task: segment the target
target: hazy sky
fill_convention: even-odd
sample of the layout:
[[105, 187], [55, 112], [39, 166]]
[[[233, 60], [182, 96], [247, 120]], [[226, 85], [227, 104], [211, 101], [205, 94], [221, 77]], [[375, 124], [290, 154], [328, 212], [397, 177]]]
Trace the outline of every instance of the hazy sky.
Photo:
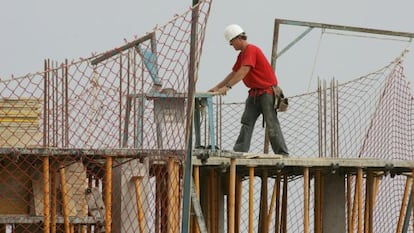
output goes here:
[[[12, 1], [2, 0], [0, 8], [0, 27], [1, 31], [0, 56], [0, 79], [8, 78], [12, 74], [18, 76], [43, 70], [43, 59], [48, 58], [59, 61], [89, 56], [94, 52], [102, 52], [122, 45], [125, 39], [131, 40], [136, 36], [142, 36], [157, 24], [162, 25], [171, 19], [174, 14], [180, 14], [189, 8], [192, 1], [154, 0], [148, 1], [116, 0], [80, 0], [64, 1], [60, 0]], [[278, 18], [372, 28], [396, 31], [414, 32], [414, 13], [414, 0], [377, 1], [371, 0], [350, 0], [346, 1], [316, 0], [312, 1], [304, 0], [283, 1], [279, 0], [258, 1], [236, 0], [213, 0], [200, 67], [199, 81], [197, 85], [198, 91], [205, 91], [223, 78], [230, 70], [237, 54], [224, 39], [223, 30], [229, 24], [236, 23], [241, 25], [247, 33], [249, 42], [260, 46], [270, 59], [274, 20]], [[413, 45], [407, 42], [374, 38], [341, 36], [314, 29], [311, 33], [278, 60], [276, 73], [287, 95], [294, 95], [315, 90], [316, 78], [330, 80], [333, 76], [341, 82], [348, 81], [369, 73], [387, 64], [400, 54], [405, 47], [413, 50]], [[279, 51], [306, 29], [301, 27], [281, 26]], [[241, 83], [231, 90], [226, 99], [244, 101], [247, 89]], [[414, 79], [414, 50], [406, 56], [406, 72], [409, 80]]]

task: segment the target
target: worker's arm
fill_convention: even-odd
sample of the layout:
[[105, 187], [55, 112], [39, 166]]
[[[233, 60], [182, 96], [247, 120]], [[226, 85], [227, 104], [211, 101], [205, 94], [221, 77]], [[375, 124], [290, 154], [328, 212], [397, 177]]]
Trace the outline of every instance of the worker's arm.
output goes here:
[[220, 82], [214, 87], [207, 91], [212, 92], [216, 92], [221, 88], [225, 86], [229, 81], [234, 76], [235, 72], [232, 72], [230, 73]]
[[230, 89], [243, 79], [247, 74], [250, 71], [251, 67], [249, 66], [241, 66], [236, 72], [232, 72], [227, 75], [225, 79], [224, 79], [213, 88], [208, 91], [211, 92], [217, 92], [222, 95], [226, 95], [227, 91]]

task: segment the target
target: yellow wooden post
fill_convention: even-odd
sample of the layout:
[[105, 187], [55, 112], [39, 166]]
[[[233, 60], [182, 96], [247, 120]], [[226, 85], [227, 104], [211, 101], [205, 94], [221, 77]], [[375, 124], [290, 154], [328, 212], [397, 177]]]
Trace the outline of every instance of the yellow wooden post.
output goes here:
[[167, 228], [169, 233], [178, 233], [179, 231], [179, 194], [179, 173], [178, 164], [173, 158], [169, 158], [167, 166], [168, 174], [167, 190], [168, 204], [168, 209], [167, 213], [168, 217], [168, 224]]
[[67, 195], [67, 188], [66, 181], [65, 168], [62, 166], [59, 171], [60, 173], [61, 184], [62, 202], [63, 209], [64, 225], [65, 233], [70, 233], [70, 230], [69, 215]]
[[236, 175], [236, 194], [235, 201], [236, 199], [235, 214], [235, 233], [240, 233], [240, 229], [241, 213], [241, 205], [243, 192], [242, 183], [242, 177], [238, 175]]
[[[200, 170], [199, 166], [194, 166], [193, 172], [194, 178], [194, 189], [195, 189], [198, 200], [200, 200]], [[198, 233], [200, 232], [198, 224], [198, 221], [194, 221], [194, 217], [192, 217], [193, 228], [192, 228], [194, 233]]]
[[358, 168], [357, 171], [357, 187], [358, 185], [356, 196], [357, 194], [358, 206], [358, 233], [362, 233], [363, 231], [362, 205], [362, 190], [363, 176], [363, 172], [362, 168]]
[[229, 207], [228, 205], [229, 213], [229, 217], [228, 222], [229, 220], [229, 226], [228, 233], [235, 233], [235, 225], [234, 227], [235, 221], [235, 193], [236, 173], [236, 160], [235, 158], [231, 158], [230, 161], [230, 171], [229, 190]]
[[355, 182], [354, 197], [352, 211], [352, 232], [353, 232], [355, 225], [355, 221], [357, 220], [358, 210], [358, 195], [359, 189], [358, 182], [358, 178], [357, 176]]
[[144, 216], [144, 212], [142, 202], [142, 196], [140, 186], [142, 178], [143, 177], [136, 177], [134, 180], [136, 196], [137, 212], [138, 220], [138, 224], [140, 231], [141, 232], [145, 232], [144, 228], [146, 224], [145, 221]]
[[270, 224], [272, 217], [274, 210], [275, 212], [276, 201], [278, 197], [278, 189], [277, 191], [278, 184], [277, 186], [278, 181], [279, 180], [275, 179], [273, 189], [272, 195], [271, 202], [267, 217], [267, 222], [266, 231], [269, 232], [270, 230]]
[[105, 232], [111, 232], [112, 218], [112, 214], [111, 216], [112, 210], [112, 157], [108, 156], [107, 155], [106, 162], [106, 174], [105, 179], [106, 183], [105, 190]]
[[304, 233], [308, 233], [309, 231], [309, 169], [308, 167], [304, 167]]
[[249, 216], [248, 223], [249, 221], [248, 228], [248, 233], [253, 233], [254, 231], [253, 225], [254, 215], [254, 167], [249, 167]]
[[279, 232], [280, 226], [281, 214], [280, 207], [280, 189], [281, 175], [279, 174], [277, 174], [275, 183], [276, 187], [276, 194], [277, 192], [276, 201], [276, 206], [275, 223], [275, 232]]
[[55, 169], [52, 169], [51, 182], [51, 233], [56, 233], [57, 229], [57, 183], [56, 176], [57, 174]]
[[268, 225], [268, 172], [265, 168], [262, 173], [261, 189], [260, 202], [260, 208], [259, 231], [263, 233], [268, 233], [267, 227]]
[[50, 231], [50, 177], [49, 173], [50, 169], [49, 162], [49, 156], [45, 156], [44, 158], [43, 156], [43, 172], [44, 192], [44, 233], [49, 233]]
[[401, 205], [400, 211], [399, 218], [397, 226], [397, 230], [396, 233], [401, 233], [402, 231], [403, 224], [404, 220], [405, 212], [407, 205], [407, 201], [410, 194], [409, 190], [412, 185], [411, 183], [412, 179], [411, 177], [407, 177], [405, 185], [404, 193]]
[[374, 175], [372, 171], [370, 171], [368, 176], [369, 178], [369, 217], [368, 219], [369, 223], [369, 228], [368, 233], [373, 233], [374, 219], [373, 217], [374, 213], [375, 197], [374, 184]]

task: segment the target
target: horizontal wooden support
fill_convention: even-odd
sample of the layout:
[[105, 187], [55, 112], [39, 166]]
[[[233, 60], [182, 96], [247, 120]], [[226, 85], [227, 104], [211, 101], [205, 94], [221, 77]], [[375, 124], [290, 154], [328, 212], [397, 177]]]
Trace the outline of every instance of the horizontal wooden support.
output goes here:
[[173, 156], [182, 156], [186, 155], [186, 150], [167, 150], [133, 149], [81, 149], [65, 148], [43, 147], [31, 148], [9, 147], [0, 147], [0, 156], [4, 156], [9, 155], [9, 156], [24, 155], [29, 156], [33, 155], [40, 156], [61, 156], [68, 157], [72, 156], [78, 158], [85, 156], [92, 159], [104, 157], [111, 157], [134, 158], [143, 158], [147, 157], [166, 158]]
[[404, 32], [386, 30], [382, 30], [369, 28], [356, 27], [352, 26], [338, 25], [321, 23], [309, 22], [292, 20], [282, 19], [276, 19], [275, 22], [279, 24], [291, 25], [298, 26], [302, 26], [314, 28], [329, 29], [333, 30], [346, 31], [355, 32], [366, 33], [382, 35], [393, 36], [401, 37], [414, 38], [414, 33]]
[[[38, 216], [16, 215], [1, 215], [0, 218], [0, 224], [36, 224], [40, 223], [44, 221], [44, 217], [42, 216]], [[87, 217], [69, 217], [69, 219], [70, 223], [75, 224], [91, 224], [104, 223], [104, 218]], [[57, 217], [57, 223], [59, 224], [63, 224], [64, 220], [63, 221], [63, 217]]]
[[[368, 169], [374, 171], [379, 171], [384, 173], [388, 173], [400, 174], [405, 172], [409, 173], [414, 166], [414, 161], [404, 160], [389, 160], [370, 158], [322, 158], [314, 157], [316, 158], [304, 157], [279, 157], [275, 156], [274, 158], [250, 158], [237, 157], [240, 155], [236, 155], [236, 165], [240, 167], [246, 167], [246, 172], [248, 167], [254, 166], [258, 168], [263, 167], [274, 167], [274, 170], [287, 170], [299, 173], [303, 170], [304, 167], [309, 167], [310, 171], [317, 169], [322, 169], [334, 173], [342, 169], [350, 172], [354, 171], [358, 168]], [[209, 154], [211, 156], [206, 160], [201, 160], [194, 156], [192, 164], [200, 166], [217, 166], [224, 167], [229, 166], [231, 156], [227, 157], [222, 156], [220, 157]]]

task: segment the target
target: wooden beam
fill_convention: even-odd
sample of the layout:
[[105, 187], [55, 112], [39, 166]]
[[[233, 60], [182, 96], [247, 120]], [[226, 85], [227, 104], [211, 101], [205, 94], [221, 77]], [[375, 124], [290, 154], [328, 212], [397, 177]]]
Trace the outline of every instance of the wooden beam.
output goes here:
[[358, 215], [357, 213], [358, 219], [358, 226], [357, 231], [358, 233], [362, 233], [363, 231], [363, 221], [362, 204], [363, 206], [362, 199], [362, 190], [363, 176], [363, 172], [362, 168], [358, 168], [357, 171], [357, 187], [356, 191], [358, 208]]
[[150, 33], [146, 35], [131, 42], [127, 43], [127, 44], [115, 49], [108, 51], [92, 60], [91, 63], [92, 65], [96, 65], [101, 62], [110, 58], [128, 49], [133, 48], [143, 42], [150, 39], [154, 36], [154, 33]]
[[248, 225], [248, 233], [252, 233], [254, 232], [254, 228], [253, 223], [254, 225], [253, 219], [254, 221], [254, 169], [255, 171], [254, 167], [249, 167], [249, 215], [248, 220], [249, 224]]
[[50, 231], [50, 170], [49, 157], [44, 157], [43, 160], [43, 175], [44, 191], [43, 195], [44, 199], [44, 233], [49, 233]]
[[236, 161], [235, 157], [230, 159], [230, 163], [229, 192], [229, 204], [228, 208], [229, 212], [229, 217], [228, 221], [229, 225], [228, 233], [235, 233], [235, 193], [236, 173]]
[[112, 222], [112, 166], [113, 160], [112, 162], [112, 157], [107, 157], [106, 159], [105, 186], [105, 232], [111, 232], [112, 226], [111, 228]]
[[391, 36], [414, 38], [414, 33], [404, 32], [385, 30], [357, 27], [351, 26], [339, 25], [320, 23], [301, 21], [290, 20], [284, 19], [276, 19], [275, 22], [279, 24], [283, 24], [297, 26], [302, 26], [314, 28], [328, 29], [335, 30], [346, 31], [357, 32], [373, 34], [377, 34]]
[[309, 169], [308, 167], [304, 167], [304, 233], [308, 233], [309, 231]]

